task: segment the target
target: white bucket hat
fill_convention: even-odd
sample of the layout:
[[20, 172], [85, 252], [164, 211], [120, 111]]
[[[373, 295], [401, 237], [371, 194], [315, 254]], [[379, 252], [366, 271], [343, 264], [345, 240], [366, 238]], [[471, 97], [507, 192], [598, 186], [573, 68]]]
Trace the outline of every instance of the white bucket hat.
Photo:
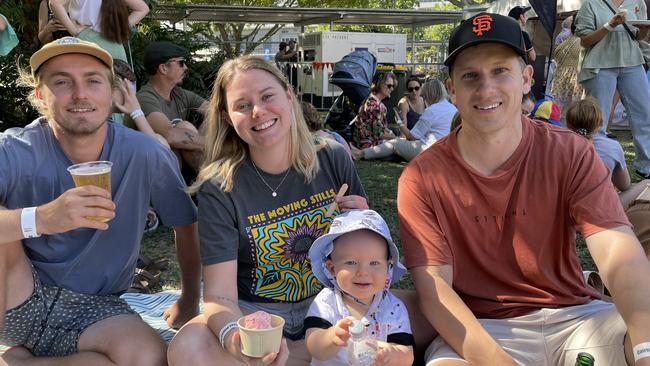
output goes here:
[[406, 273], [406, 268], [400, 263], [398, 249], [393, 241], [386, 223], [378, 213], [372, 210], [350, 210], [339, 215], [333, 220], [328, 233], [315, 240], [310, 249], [308, 254], [312, 267], [312, 271], [319, 281], [329, 288], [334, 288], [336, 282], [334, 276], [326, 266], [326, 261], [333, 250], [333, 241], [344, 234], [359, 230], [370, 230], [380, 235], [386, 240], [389, 250], [389, 260], [388, 273], [389, 279], [387, 286], [393, 282], [397, 282]]

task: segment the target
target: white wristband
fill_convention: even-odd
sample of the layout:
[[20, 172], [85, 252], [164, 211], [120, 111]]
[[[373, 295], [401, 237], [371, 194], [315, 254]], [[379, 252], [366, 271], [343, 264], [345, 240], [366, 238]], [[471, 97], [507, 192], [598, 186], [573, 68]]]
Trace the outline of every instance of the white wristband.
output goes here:
[[635, 362], [637, 362], [641, 359], [643, 358], [650, 357], [650, 342], [644, 342], [634, 346], [633, 351]]
[[142, 117], [144, 116], [144, 112], [140, 109], [137, 109], [130, 113], [130, 117], [134, 120], [137, 118]]
[[238, 327], [237, 323], [233, 321], [228, 323], [224, 326], [221, 329], [219, 333], [219, 341], [222, 347], [222, 348], [226, 349], [224, 344], [227, 334]]
[[606, 30], [610, 32], [614, 31], [614, 28], [616, 27], [612, 27], [609, 23], [610, 22], [606, 22], [603, 26]]
[[23, 208], [21, 212], [21, 227], [22, 233], [24, 238], [35, 238], [41, 235], [37, 233], [36, 226], [36, 207], [29, 207], [27, 208]]

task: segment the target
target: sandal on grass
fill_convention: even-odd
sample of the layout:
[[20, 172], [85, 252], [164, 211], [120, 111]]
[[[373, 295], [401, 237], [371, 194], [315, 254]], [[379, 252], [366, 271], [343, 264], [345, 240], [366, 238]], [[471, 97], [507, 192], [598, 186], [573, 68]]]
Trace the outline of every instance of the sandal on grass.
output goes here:
[[154, 272], [158, 272], [166, 270], [169, 266], [170, 260], [166, 258], [153, 259], [145, 255], [139, 255], [136, 264], [136, 268], [144, 270]]
[[127, 292], [132, 293], [152, 293], [152, 287], [156, 285], [160, 282], [160, 278], [161, 272], [159, 271], [154, 273], [138, 268], [136, 269], [132, 285]]

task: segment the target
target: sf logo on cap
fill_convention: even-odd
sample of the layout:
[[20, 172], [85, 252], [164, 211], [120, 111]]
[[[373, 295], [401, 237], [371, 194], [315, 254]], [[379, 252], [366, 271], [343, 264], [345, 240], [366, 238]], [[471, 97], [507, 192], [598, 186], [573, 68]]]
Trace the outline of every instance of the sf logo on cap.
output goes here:
[[491, 29], [492, 17], [489, 15], [482, 15], [475, 17], [473, 20], [473, 26], [472, 30], [476, 35], [480, 37], [486, 32], [490, 31]]

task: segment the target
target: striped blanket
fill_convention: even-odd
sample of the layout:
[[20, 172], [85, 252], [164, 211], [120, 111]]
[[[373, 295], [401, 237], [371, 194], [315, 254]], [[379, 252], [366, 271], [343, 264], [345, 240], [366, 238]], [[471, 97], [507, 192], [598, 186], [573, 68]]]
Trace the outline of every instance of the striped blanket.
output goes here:
[[[140, 315], [144, 321], [157, 331], [168, 344], [176, 333], [176, 330], [170, 328], [162, 318], [164, 311], [176, 302], [180, 295], [180, 291], [167, 291], [154, 294], [127, 293], [120, 296], [126, 300], [130, 307]], [[7, 350], [7, 347], [0, 345], [0, 354]]]
[[164, 311], [176, 302], [180, 295], [180, 291], [166, 291], [154, 294], [126, 293], [121, 296], [130, 306], [130, 307], [140, 315], [144, 321], [157, 331], [168, 344], [177, 331], [170, 328], [162, 318]]

